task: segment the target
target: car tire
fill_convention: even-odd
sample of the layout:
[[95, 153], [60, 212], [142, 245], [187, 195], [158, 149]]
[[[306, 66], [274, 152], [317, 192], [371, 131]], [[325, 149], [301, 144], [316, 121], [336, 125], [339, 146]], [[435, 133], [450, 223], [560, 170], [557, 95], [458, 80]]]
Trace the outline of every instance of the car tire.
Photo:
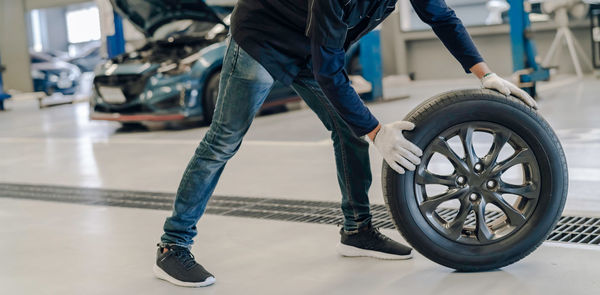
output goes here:
[[121, 122], [121, 127], [118, 129], [121, 131], [132, 131], [147, 130], [147, 128], [143, 123], [139, 122]]
[[50, 87], [46, 88], [44, 92], [46, 95], [47, 96], [51, 96], [56, 92], [54, 87]]
[[211, 75], [207, 80], [205, 87], [203, 101], [204, 116], [204, 120], [206, 124], [210, 124], [212, 121], [216, 105], [218, 95], [220, 78], [220, 69]]
[[[416, 129], [405, 133], [406, 138], [421, 148], [424, 152], [421, 163], [416, 170], [399, 175], [384, 162], [382, 176], [384, 198], [396, 227], [410, 244], [419, 252], [436, 263], [461, 271], [482, 271], [500, 268], [516, 262], [531, 253], [548, 237], [561, 215], [566, 199], [568, 187], [567, 165], [563, 150], [557, 137], [549, 125], [537, 112], [513, 97], [508, 97], [494, 91], [481, 89], [448, 92], [427, 100], [407, 115], [404, 119], [415, 123]], [[475, 132], [489, 133], [499, 149], [497, 153], [493, 143], [483, 156], [466, 146], [472, 146]], [[443, 166], [429, 166], [436, 153], [446, 159], [447, 174], [433, 173], [434, 168]], [[503, 177], [515, 163], [516, 170], [522, 177], [522, 184], [509, 184]], [[442, 193], [430, 196], [427, 186], [442, 185]], [[502, 161], [499, 156], [504, 148], [515, 151]], [[454, 207], [444, 208], [445, 201], [454, 202]], [[496, 210], [486, 211], [489, 204], [498, 205]], [[509, 197], [514, 197], [514, 203], [509, 202]], [[459, 178], [462, 173], [465, 178]]]

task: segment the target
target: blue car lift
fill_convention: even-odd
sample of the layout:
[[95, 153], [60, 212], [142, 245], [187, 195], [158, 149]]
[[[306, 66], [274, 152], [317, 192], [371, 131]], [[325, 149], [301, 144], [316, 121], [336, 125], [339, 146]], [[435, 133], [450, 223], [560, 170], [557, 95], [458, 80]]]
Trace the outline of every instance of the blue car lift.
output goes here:
[[375, 29], [361, 38], [359, 42], [359, 61], [362, 67], [362, 74], [366, 81], [371, 82], [372, 90], [370, 93], [362, 94], [361, 97], [366, 101], [375, 101], [383, 98], [383, 67], [381, 49], [381, 42], [380, 31], [379, 29]]
[[114, 28], [114, 35], [106, 36], [107, 51], [109, 58], [115, 57], [125, 52], [125, 41], [123, 29], [123, 24], [121, 16], [115, 12], [113, 12]]
[[4, 110], [4, 100], [8, 99], [12, 96], [4, 92], [3, 87], [2, 72], [4, 71], [4, 67], [3, 67], [0, 62], [0, 111]]
[[537, 53], [535, 44], [532, 38], [531, 24], [529, 18], [529, 13], [531, 6], [529, 3], [523, 0], [508, 0], [510, 7], [509, 11], [510, 35], [512, 51], [513, 65], [513, 71], [518, 77], [518, 86], [534, 97], [536, 96], [536, 81], [546, 81], [550, 79], [550, 74], [549, 69], [540, 66], [535, 59]]

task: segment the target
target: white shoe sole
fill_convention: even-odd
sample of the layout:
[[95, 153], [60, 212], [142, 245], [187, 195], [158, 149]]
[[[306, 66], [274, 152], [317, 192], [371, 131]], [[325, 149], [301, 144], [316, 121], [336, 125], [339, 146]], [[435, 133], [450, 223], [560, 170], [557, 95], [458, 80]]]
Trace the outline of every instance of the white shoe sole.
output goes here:
[[347, 257], [370, 257], [387, 260], [404, 260], [412, 258], [412, 252], [407, 255], [399, 255], [386, 253], [370, 250], [361, 249], [356, 247], [346, 245], [339, 243], [336, 248], [337, 252], [341, 255]]
[[156, 277], [163, 280], [167, 281], [175, 285], [185, 287], [203, 287], [211, 285], [215, 283], [216, 279], [212, 276], [207, 278], [205, 281], [201, 282], [193, 283], [195, 282], [184, 282], [176, 279], [172, 277], [155, 264], [153, 267], [153, 271]]

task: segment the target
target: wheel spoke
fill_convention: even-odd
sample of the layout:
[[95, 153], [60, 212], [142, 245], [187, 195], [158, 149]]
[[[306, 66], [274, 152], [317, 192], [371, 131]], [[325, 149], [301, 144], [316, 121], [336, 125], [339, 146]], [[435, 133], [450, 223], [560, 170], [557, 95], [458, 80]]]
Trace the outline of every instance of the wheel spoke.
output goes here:
[[518, 195], [524, 197], [528, 199], [533, 199], [538, 198], [538, 194], [537, 190], [534, 185], [530, 182], [522, 185], [517, 185], [501, 182], [500, 183], [497, 192], [501, 194], [505, 193], [510, 194]]
[[501, 194], [493, 192], [489, 192], [488, 195], [489, 201], [500, 208], [507, 217], [509, 224], [515, 226], [519, 226], [525, 223], [526, 217], [519, 211], [510, 204], [503, 198]]
[[459, 136], [461, 140], [463, 147], [465, 155], [466, 160], [468, 167], [473, 167], [478, 161], [478, 159], [474, 149], [473, 142], [473, 137], [474, 127], [468, 126], [460, 130]]
[[[471, 245], [484, 245], [506, 238], [519, 230], [532, 215], [540, 198], [541, 186], [540, 168], [534, 151], [520, 135], [509, 128], [493, 122], [479, 121], [467, 121], [446, 129], [433, 138], [424, 150], [423, 163], [418, 167], [413, 179], [419, 211], [431, 226], [448, 240]], [[429, 166], [436, 153], [445, 158], [454, 167], [452, 172], [436, 172]], [[486, 132], [492, 136], [487, 143], [491, 145], [484, 155], [478, 154], [475, 146], [478, 132]], [[507, 184], [503, 180], [517, 168], [523, 169], [514, 173], [522, 176], [522, 181]], [[429, 186], [444, 186], [445, 191], [427, 194]], [[446, 209], [446, 204], [457, 203], [453, 210]], [[462, 153], [456, 141], [461, 141]], [[516, 202], [512, 201], [509, 196], [516, 196]], [[496, 211], [486, 212], [492, 206]]]
[[494, 174], [504, 172], [510, 168], [518, 164], [527, 163], [533, 159], [534, 157], [531, 151], [527, 148], [524, 148], [514, 153], [511, 157], [510, 157], [505, 160], [500, 162], [495, 166], [493, 167], [492, 172]]
[[481, 242], [486, 242], [492, 239], [493, 234], [490, 230], [486, 223], [485, 216], [485, 208], [486, 204], [484, 200], [482, 200], [477, 204], [476, 204], [474, 209], [476, 218], [476, 229], [477, 239]]
[[470, 202], [465, 200], [461, 201], [461, 205], [459, 211], [455, 217], [452, 221], [448, 223], [447, 230], [448, 228], [448, 234], [451, 239], [456, 240], [460, 237], [465, 221], [469, 214], [472, 210], [472, 206]]
[[447, 158], [451, 163], [455, 169], [464, 174], [468, 174], [468, 169], [465, 162], [454, 152], [443, 137], [438, 137], [432, 144], [432, 150], [441, 154]]
[[435, 174], [431, 172], [426, 169], [421, 169], [417, 172], [416, 181], [417, 183], [422, 185], [429, 184], [437, 184], [449, 186], [449, 187], [456, 186], [456, 180], [455, 182], [456, 174], [450, 175], [441, 175]]
[[501, 151], [504, 146], [508, 141], [512, 133], [499, 131], [494, 131], [494, 140], [490, 149], [486, 156], [482, 158], [484, 163], [486, 167], [490, 167], [494, 165]]
[[450, 189], [444, 193], [429, 198], [418, 206], [425, 212], [430, 215], [441, 203], [466, 195], [468, 188], [454, 189]]

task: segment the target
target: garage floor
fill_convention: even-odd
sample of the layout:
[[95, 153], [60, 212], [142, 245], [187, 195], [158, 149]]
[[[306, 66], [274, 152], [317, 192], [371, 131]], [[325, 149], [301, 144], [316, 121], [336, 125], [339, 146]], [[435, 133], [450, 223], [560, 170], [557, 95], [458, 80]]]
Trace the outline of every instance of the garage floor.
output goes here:
[[[596, 294], [600, 284], [600, 269], [594, 263], [600, 261], [600, 246], [560, 243], [547, 243], [521, 262], [498, 271], [471, 274], [457, 273], [433, 263], [418, 255], [411, 261], [382, 261], [364, 258], [346, 259], [335, 255], [334, 247], [339, 237], [335, 226], [226, 216], [206, 215], [199, 224], [199, 237], [193, 250], [199, 261], [217, 276], [217, 285], [204, 289], [181, 289], [153, 278], [151, 269], [162, 224], [169, 211], [74, 204], [6, 198], [0, 190], [0, 221], [6, 225], [0, 231], [3, 238], [0, 251], [5, 254], [0, 267], [0, 294], [124, 294], [128, 293], [165, 294], [240, 294], [411, 294], [482, 294]], [[113, 122], [88, 122], [88, 104], [82, 103], [39, 110], [35, 101], [17, 99], [6, 104], [9, 111], [0, 114], [0, 183], [47, 185], [174, 193], [189, 158], [207, 128], [167, 129], [155, 126], [152, 131], [123, 131]], [[322, 201], [340, 201], [330, 143], [326, 130], [309, 109], [294, 111], [257, 118], [238, 154], [229, 163], [214, 194], [233, 196]], [[565, 214], [600, 217], [600, 157], [594, 156], [600, 145], [600, 105], [597, 100], [600, 92], [600, 82], [590, 77], [580, 81], [566, 77], [540, 87], [540, 111], [556, 130], [566, 151], [570, 175], [570, 191]], [[386, 97], [410, 94], [410, 98], [369, 105], [381, 122], [397, 121], [425, 98], [446, 90], [478, 86], [475, 80], [427, 81], [404, 85], [388, 83]], [[373, 186], [370, 199], [376, 204], [383, 204], [380, 179], [381, 158], [372, 151]], [[386, 230], [389, 235], [401, 239], [395, 231]]]

